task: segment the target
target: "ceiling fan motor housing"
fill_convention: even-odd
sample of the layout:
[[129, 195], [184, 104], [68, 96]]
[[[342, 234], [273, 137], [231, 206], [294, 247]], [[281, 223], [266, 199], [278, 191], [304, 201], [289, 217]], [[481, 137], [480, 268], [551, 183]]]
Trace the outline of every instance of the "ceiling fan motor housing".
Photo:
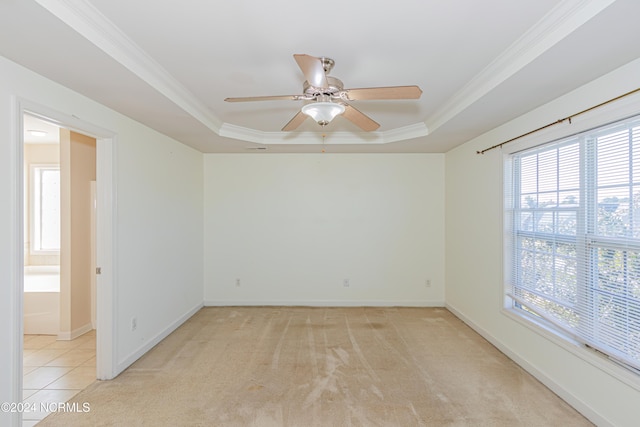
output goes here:
[[328, 87], [322, 88], [315, 87], [311, 85], [306, 80], [303, 85], [303, 92], [313, 98], [319, 97], [323, 95], [333, 98], [340, 98], [340, 93], [343, 89], [344, 86], [342, 81], [337, 78], [330, 76], [326, 76]]

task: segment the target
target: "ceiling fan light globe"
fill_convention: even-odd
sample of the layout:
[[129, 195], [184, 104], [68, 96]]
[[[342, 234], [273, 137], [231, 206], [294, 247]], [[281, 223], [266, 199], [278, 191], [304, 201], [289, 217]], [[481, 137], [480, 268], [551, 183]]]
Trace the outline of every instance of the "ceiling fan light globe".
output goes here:
[[341, 104], [329, 102], [316, 102], [314, 103], [308, 104], [302, 107], [301, 111], [312, 118], [320, 125], [324, 126], [331, 122], [337, 115], [344, 113], [345, 107]]

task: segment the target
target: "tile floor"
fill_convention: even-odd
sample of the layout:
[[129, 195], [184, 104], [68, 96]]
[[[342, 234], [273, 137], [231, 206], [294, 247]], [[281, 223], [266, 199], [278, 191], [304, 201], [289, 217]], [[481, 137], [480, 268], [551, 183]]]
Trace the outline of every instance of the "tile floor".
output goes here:
[[[58, 341], [56, 336], [48, 335], [24, 335], [23, 374], [23, 402], [33, 404], [39, 409], [41, 402], [57, 403], [65, 402], [96, 380], [96, 337], [95, 330], [87, 333], [71, 341]], [[50, 413], [46, 412], [23, 412], [23, 427], [30, 427], [35, 425]]]

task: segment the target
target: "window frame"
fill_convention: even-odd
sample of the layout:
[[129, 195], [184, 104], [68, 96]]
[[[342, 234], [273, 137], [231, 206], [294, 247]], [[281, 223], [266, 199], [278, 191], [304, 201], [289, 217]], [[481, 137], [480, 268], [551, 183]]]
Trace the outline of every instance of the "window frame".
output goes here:
[[41, 229], [38, 225], [42, 216], [40, 200], [38, 200], [41, 194], [40, 181], [41, 171], [48, 170], [54, 170], [60, 172], [60, 165], [56, 163], [35, 163], [29, 165], [30, 175], [30, 186], [29, 190], [30, 194], [29, 202], [30, 202], [29, 208], [30, 236], [29, 253], [32, 255], [38, 255], [42, 256], [49, 255], [60, 255], [60, 248], [56, 249], [42, 249], [41, 244]]
[[513, 155], [529, 149], [568, 139], [584, 132], [608, 126], [640, 114], [640, 96], [633, 96], [617, 105], [593, 111], [573, 121], [569, 126], [563, 125], [543, 130], [502, 147], [503, 181], [503, 261], [503, 292], [501, 292], [501, 310], [502, 314], [545, 338], [636, 389], [640, 391], [640, 370], [620, 362], [596, 349], [585, 344], [583, 340], [565, 329], [559, 327], [551, 320], [539, 317], [519, 309], [512, 308], [513, 300], [508, 294], [511, 287], [509, 280], [513, 273], [512, 258], [513, 254], [512, 247], [513, 236], [511, 227], [514, 218], [508, 207], [513, 205], [513, 200], [507, 197], [513, 192], [513, 166], [511, 159]]

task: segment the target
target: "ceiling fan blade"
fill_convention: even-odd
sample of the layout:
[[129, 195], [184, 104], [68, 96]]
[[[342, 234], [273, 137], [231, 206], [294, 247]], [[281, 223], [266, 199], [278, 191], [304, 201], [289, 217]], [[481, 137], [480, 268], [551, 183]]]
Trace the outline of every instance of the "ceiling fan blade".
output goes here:
[[287, 100], [296, 100], [307, 99], [302, 95], [285, 95], [281, 96], [269, 96], [249, 97], [245, 97], [225, 98], [224, 101], [229, 102], [241, 102], [260, 101], [264, 101]]
[[343, 103], [345, 107], [345, 111], [342, 115], [349, 120], [365, 131], [373, 131], [379, 128], [379, 124], [357, 109], [349, 104]]
[[302, 71], [308, 83], [312, 86], [318, 88], [325, 88], [329, 87], [327, 82], [326, 75], [323, 65], [322, 60], [319, 58], [304, 54], [293, 54], [294, 58]]
[[290, 131], [294, 130], [304, 122], [308, 116], [300, 111], [282, 128], [282, 131]]
[[413, 85], [411, 86], [379, 87], [371, 88], [344, 89], [343, 93], [345, 94], [347, 100], [372, 100], [395, 99], [419, 99], [423, 91], [418, 86]]

